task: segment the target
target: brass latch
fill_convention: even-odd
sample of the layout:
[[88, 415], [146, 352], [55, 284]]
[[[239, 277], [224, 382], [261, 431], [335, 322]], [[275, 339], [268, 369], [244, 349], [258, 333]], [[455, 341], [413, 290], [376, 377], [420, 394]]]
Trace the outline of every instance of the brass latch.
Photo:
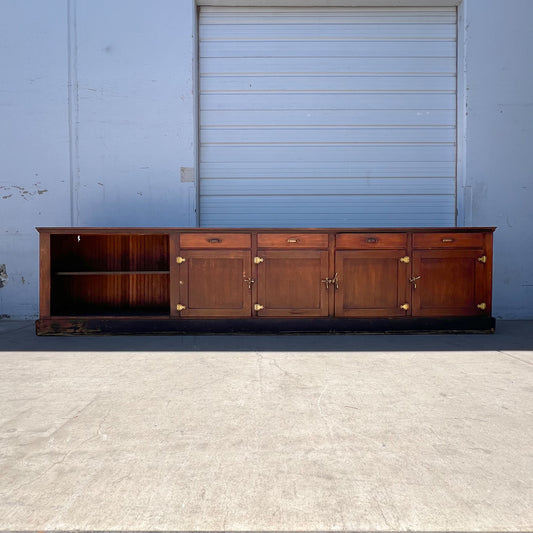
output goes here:
[[176, 262], [179, 264], [185, 263], [186, 259], [182, 257], [176, 257]]
[[409, 256], [403, 256], [405, 257], [400, 258], [400, 262], [403, 263], [409, 264], [410, 260]]
[[264, 258], [258, 257], [254, 257], [253, 261], [256, 265], [257, 264], [264, 262]]
[[254, 306], [254, 310], [256, 311], [260, 311], [260, 310], [264, 309], [264, 306], [263, 306], [259, 304], [255, 304]]
[[335, 289], [339, 289], [338, 281], [339, 283], [338, 277], [338, 273], [335, 273], [334, 277], [330, 279], [330, 278], [327, 277], [324, 279], [320, 281], [325, 284], [325, 288], [328, 289], [330, 285], [334, 285]]
[[488, 305], [484, 302], [483, 302], [477, 305], [478, 310], [479, 309], [482, 310], [486, 310], [487, 306]]
[[406, 303], [400, 306], [401, 309], [406, 311], [409, 310], [409, 306], [410, 307], [408, 303]]
[[245, 277], [244, 282], [247, 283], [248, 283], [248, 288], [251, 289], [253, 284], [255, 283], [255, 279], [250, 277], [246, 279]]
[[421, 278], [420, 274], [419, 276], [409, 278], [409, 281], [412, 285], [413, 283], [413, 287], [415, 290], [417, 286], [416, 281]]
[[487, 260], [486, 254], [482, 256], [477, 258], [478, 261], [484, 264], [486, 264]]
[[185, 306], [181, 304], [177, 304], [176, 308], [178, 312], [179, 311], [182, 311], [186, 309], [186, 306]]

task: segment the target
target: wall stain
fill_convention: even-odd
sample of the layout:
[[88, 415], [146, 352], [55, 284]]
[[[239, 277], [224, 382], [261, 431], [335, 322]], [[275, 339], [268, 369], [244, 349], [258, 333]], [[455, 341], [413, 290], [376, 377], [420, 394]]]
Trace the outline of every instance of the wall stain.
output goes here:
[[7, 269], [5, 264], [0, 264], [0, 288], [4, 287], [6, 282], [8, 278]]
[[10, 185], [8, 186], [0, 185], [0, 191], [8, 192], [11, 194], [6, 194], [2, 196], [2, 199], [8, 199], [12, 197], [16, 194], [23, 199], [28, 200], [28, 197], [32, 197], [36, 195], [42, 195], [48, 192], [48, 189], [44, 189], [38, 188], [43, 185], [40, 183], [33, 184], [34, 189], [21, 186], [17, 185]]

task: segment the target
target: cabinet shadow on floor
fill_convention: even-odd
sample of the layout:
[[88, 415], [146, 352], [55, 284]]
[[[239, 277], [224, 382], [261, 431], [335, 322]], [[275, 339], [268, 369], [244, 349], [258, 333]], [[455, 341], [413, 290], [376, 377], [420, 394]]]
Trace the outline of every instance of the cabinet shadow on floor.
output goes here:
[[497, 321], [495, 334], [472, 333], [466, 334], [303, 334], [266, 335], [262, 334], [214, 335], [135, 335], [40, 337], [35, 335], [35, 326], [33, 321], [0, 320], [0, 352], [24, 351], [119, 352], [185, 352], [190, 351], [213, 352], [363, 352], [371, 351], [400, 352], [479, 351], [533, 350], [533, 321]]

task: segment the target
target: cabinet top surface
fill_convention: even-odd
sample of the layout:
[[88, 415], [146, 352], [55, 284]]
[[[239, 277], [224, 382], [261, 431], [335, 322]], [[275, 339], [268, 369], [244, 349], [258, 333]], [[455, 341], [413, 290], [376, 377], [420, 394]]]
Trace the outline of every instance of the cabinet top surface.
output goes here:
[[496, 227], [417, 227], [413, 228], [395, 227], [367, 228], [252, 228], [228, 228], [220, 227], [216, 228], [178, 227], [37, 227], [36, 230], [40, 233], [71, 234], [158, 234], [181, 233], [200, 233], [213, 232], [240, 233], [246, 232], [261, 233], [278, 233], [282, 232], [293, 233], [314, 233], [318, 232], [325, 233], [389, 233], [393, 232], [402, 233], [422, 233], [468, 232], [495, 232]]

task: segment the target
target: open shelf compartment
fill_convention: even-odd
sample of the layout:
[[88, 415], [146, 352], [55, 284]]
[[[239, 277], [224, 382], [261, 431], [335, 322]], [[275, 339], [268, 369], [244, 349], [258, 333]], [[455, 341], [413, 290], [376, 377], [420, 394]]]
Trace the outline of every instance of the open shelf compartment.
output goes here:
[[169, 314], [170, 303], [169, 292], [169, 244], [168, 235], [123, 235], [119, 234], [99, 235], [58, 234], [51, 236], [50, 246], [51, 256], [51, 315], [56, 316], [76, 316], [106, 313], [118, 315], [139, 314], [137, 315]]

